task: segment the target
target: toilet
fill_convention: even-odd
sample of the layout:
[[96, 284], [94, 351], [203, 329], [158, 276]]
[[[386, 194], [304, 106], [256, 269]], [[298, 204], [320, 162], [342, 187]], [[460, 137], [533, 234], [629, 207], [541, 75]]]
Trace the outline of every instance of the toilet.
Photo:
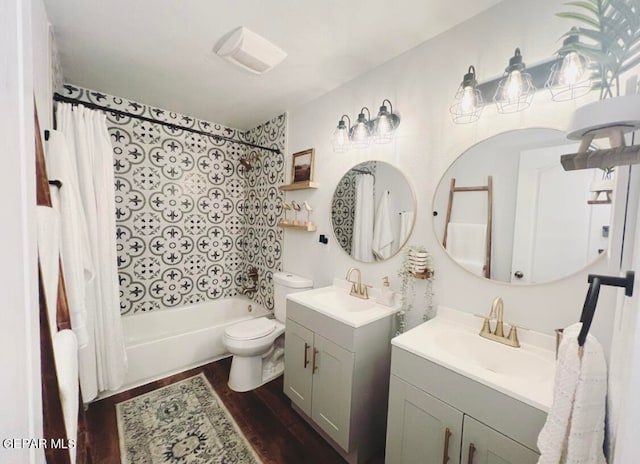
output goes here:
[[284, 337], [286, 314], [286, 295], [306, 290], [312, 288], [312, 280], [286, 272], [279, 272], [273, 274], [274, 290], [274, 310], [275, 320], [264, 317], [257, 318], [230, 325], [225, 331], [223, 338], [224, 345], [233, 356], [228, 385], [234, 391], [243, 392], [252, 390], [272, 380], [282, 374], [284, 367]]

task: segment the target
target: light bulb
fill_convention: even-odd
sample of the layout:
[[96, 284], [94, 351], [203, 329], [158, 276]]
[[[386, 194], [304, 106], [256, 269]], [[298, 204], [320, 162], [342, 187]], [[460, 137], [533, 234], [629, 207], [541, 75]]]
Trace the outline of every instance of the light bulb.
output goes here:
[[522, 73], [518, 70], [514, 70], [509, 73], [504, 89], [503, 99], [509, 101], [518, 100], [522, 94], [523, 83], [522, 80]]
[[358, 115], [358, 119], [356, 123], [352, 128], [351, 136], [350, 138], [353, 145], [356, 149], [366, 148], [370, 145], [371, 141], [371, 132], [368, 119], [365, 116], [363, 112]]
[[467, 114], [471, 113], [475, 111], [477, 106], [477, 102], [475, 89], [471, 86], [466, 86], [463, 90], [462, 96], [460, 102], [460, 109], [463, 114]]
[[393, 131], [394, 128], [393, 125], [389, 119], [386, 115], [379, 117], [377, 124], [377, 129], [378, 135], [383, 136]]
[[351, 139], [354, 144], [357, 148], [365, 147], [369, 145], [370, 132], [368, 128], [365, 123], [359, 123], [354, 127]]
[[584, 68], [583, 62], [577, 52], [573, 51], [567, 54], [564, 58], [560, 70], [558, 80], [558, 85], [565, 85], [569, 86], [574, 85], [583, 80]]

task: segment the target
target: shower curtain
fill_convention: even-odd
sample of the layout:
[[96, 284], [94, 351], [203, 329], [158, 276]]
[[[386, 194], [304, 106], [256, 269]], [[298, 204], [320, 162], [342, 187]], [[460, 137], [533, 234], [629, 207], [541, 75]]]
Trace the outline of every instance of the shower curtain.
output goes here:
[[122, 385], [126, 371], [127, 364], [122, 325], [120, 317], [119, 286], [117, 267], [113, 154], [104, 114], [81, 106], [74, 107], [65, 103], [58, 103], [56, 115], [58, 129], [66, 138], [71, 165], [78, 183], [81, 206], [83, 210], [88, 238], [88, 247], [77, 246], [76, 254], [90, 254], [86, 258], [92, 263], [93, 277], [85, 282], [85, 297], [89, 340], [86, 346], [79, 350], [80, 383], [84, 402], [91, 400], [101, 391], [117, 389]]
[[352, 255], [354, 259], [369, 262], [374, 261], [374, 256], [372, 251], [373, 239], [374, 213], [374, 179], [373, 175], [367, 174], [360, 174], [356, 177], [355, 188], [355, 204], [352, 249]]

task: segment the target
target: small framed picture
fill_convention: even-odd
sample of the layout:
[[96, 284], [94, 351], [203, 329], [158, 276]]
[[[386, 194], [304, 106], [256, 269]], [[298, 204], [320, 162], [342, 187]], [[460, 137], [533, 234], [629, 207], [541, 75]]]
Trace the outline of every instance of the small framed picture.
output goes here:
[[293, 184], [313, 181], [314, 161], [315, 148], [311, 148], [300, 152], [294, 153], [292, 156], [291, 183]]

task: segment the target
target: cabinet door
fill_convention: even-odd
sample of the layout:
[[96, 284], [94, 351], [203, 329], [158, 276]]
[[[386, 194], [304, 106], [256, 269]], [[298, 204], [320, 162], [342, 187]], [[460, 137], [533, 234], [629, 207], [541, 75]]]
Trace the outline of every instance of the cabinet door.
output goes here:
[[315, 333], [313, 363], [314, 367], [312, 405], [312, 419], [318, 425], [348, 453], [353, 371], [354, 367], [354, 354]]
[[390, 464], [438, 464], [442, 463], [455, 464], [459, 462], [462, 435], [463, 413], [425, 392], [407, 383], [392, 375], [390, 381], [390, 385], [385, 463]]
[[285, 359], [284, 382], [284, 393], [306, 414], [311, 417], [312, 376], [313, 332], [289, 319], [286, 321], [285, 338]]
[[464, 424], [462, 457], [461, 464], [537, 464], [539, 457], [537, 453], [468, 416], [464, 416]]

